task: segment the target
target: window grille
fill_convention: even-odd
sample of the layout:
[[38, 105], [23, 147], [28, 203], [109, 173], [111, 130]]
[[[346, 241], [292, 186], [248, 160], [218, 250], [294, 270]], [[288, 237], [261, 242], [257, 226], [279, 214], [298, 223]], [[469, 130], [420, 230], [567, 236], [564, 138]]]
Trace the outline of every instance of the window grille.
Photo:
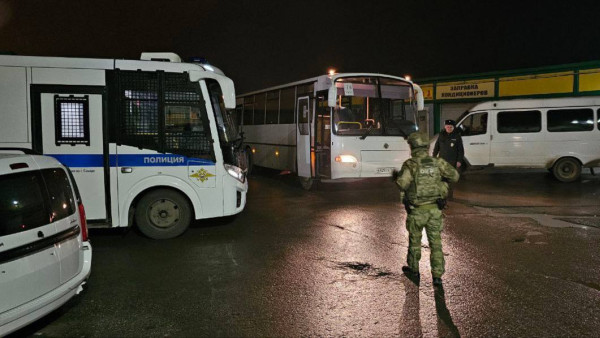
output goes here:
[[165, 151], [174, 153], [178, 153], [189, 156], [200, 157], [207, 157], [212, 155], [212, 145], [206, 113], [200, 93], [199, 84], [190, 82], [187, 74], [173, 73], [166, 73], [164, 85], [164, 110], [165, 132]]
[[80, 97], [55, 95], [54, 99], [55, 103], [55, 145], [69, 144], [74, 145], [80, 144], [90, 146], [89, 123], [89, 96]]
[[159, 89], [158, 73], [154, 72], [136, 72], [124, 71], [119, 73], [120, 89], [121, 87], [120, 127], [121, 131], [119, 136], [121, 143], [155, 150], [159, 150], [159, 125], [158, 121]]
[[120, 94], [119, 131], [118, 135], [119, 143], [164, 152], [168, 152], [193, 157], [214, 158], [209, 123], [200, 89], [199, 83], [190, 82], [187, 73], [142, 72], [138, 71], [119, 71], [118, 75], [119, 89]]

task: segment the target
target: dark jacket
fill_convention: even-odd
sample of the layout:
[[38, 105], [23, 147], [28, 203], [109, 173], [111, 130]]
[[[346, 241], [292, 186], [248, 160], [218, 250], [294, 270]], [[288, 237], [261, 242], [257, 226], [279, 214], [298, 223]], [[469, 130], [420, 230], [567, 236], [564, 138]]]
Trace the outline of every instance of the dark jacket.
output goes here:
[[449, 134], [444, 130], [441, 131], [435, 144], [433, 152], [433, 157], [441, 157], [453, 166], [456, 167], [456, 163], [462, 161], [464, 157], [464, 150], [461, 136], [456, 129], [451, 133]]

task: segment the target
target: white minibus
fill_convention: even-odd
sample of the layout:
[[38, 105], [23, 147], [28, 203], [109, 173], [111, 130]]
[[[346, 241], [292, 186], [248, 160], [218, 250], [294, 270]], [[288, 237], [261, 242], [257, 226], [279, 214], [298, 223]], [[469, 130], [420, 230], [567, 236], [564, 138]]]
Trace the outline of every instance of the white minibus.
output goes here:
[[582, 168], [589, 168], [593, 174], [593, 168], [600, 165], [600, 97], [569, 97], [567, 98], [537, 99], [521, 99], [485, 102], [478, 104], [462, 115], [457, 124], [461, 130], [465, 152], [465, 160], [469, 166], [487, 166], [545, 168], [551, 171], [558, 180], [571, 183], [580, 177]]
[[240, 169], [238, 151], [239, 139], [230, 109], [235, 107], [234, 83], [217, 68], [206, 64], [183, 63], [174, 53], [142, 53], [142, 60], [68, 58], [0, 55], [0, 147], [27, 148], [38, 153], [54, 157], [71, 169], [81, 192], [90, 227], [128, 227], [135, 221], [140, 230], [151, 238], [172, 238], [184, 232], [193, 219], [211, 218], [239, 213], [245, 206], [247, 187], [244, 171]]
[[423, 92], [419, 86], [403, 78], [384, 74], [356, 73], [338, 73], [317, 77], [243, 94], [238, 97], [238, 110], [245, 140], [247, 158], [250, 169], [253, 165], [296, 172], [304, 188], [310, 189], [314, 180], [330, 180], [390, 176], [394, 168], [399, 168], [410, 155], [410, 150], [405, 138], [416, 129], [416, 113], [423, 108]]

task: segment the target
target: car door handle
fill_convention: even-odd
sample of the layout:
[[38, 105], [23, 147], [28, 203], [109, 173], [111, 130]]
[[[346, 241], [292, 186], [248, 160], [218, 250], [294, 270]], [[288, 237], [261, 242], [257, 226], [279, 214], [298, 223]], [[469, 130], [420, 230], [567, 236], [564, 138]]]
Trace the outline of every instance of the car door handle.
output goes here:
[[122, 173], [131, 173], [133, 172], [133, 168], [129, 167], [122, 167], [121, 170]]

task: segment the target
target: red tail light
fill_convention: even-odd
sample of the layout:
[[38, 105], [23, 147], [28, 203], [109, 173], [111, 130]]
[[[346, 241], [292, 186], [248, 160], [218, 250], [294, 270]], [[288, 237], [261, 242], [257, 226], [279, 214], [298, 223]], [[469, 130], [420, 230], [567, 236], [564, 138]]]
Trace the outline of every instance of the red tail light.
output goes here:
[[82, 236], [82, 240], [84, 241], [88, 241], [88, 233], [85, 210], [83, 203], [79, 203], [78, 207], [79, 211], [81, 228]]

